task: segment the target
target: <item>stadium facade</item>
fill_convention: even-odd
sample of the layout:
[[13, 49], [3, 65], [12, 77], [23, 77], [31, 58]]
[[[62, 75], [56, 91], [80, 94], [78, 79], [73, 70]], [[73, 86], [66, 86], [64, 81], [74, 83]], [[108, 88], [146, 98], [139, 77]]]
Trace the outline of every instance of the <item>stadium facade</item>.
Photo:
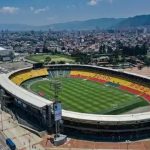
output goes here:
[[[39, 77], [44, 78], [50, 75], [54, 70], [73, 71], [73, 70], [94, 72], [103, 74], [103, 79], [108, 80], [113, 79], [114, 76], [119, 79], [114, 78], [113, 83], [121, 82], [118, 84], [126, 85], [126, 90], [127, 89], [131, 88], [131, 91], [139, 91], [146, 100], [150, 101], [150, 78], [130, 73], [101, 67], [85, 65], [51, 65], [40, 68], [32, 67], [34, 68], [27, 68], [19, 70], [6, 74], [0, 75], [1, 97], [1, 106], [3, 110], [10, 113], [14, 119], [17, 119], [19, 123], [27, 126], [35, 130], [40, 131], [46, 130], [50, 132], [53, 132], [55, 124], [54, 123], [53, 106], [53, 102], [46, 99], [31, 92], [26, 90], [19, 86], [25, 81]], [[84, 137], [84, 135], [89, 138], [107, 141], [114, 141], [137, 140], [142, 139], [150, 137], [150, 112], [139, 113], [135, 114], [111, 115], [103, 115], [82, 113], [64, 110], [62, 111], [63, 123], [63, 132], [68, 135]], [[91, 77], [96, 81], [97, 80], [95, 76]], [[131, 82], [135, 85], [131, 87]], [[105, 74], [107, 78], [104, 78]], [[127, 85], [130, 81], [130, 85]], [[82, 76], [78, 73], [77, 75]], [[127, 82], [124, 81], [128, 79]]]

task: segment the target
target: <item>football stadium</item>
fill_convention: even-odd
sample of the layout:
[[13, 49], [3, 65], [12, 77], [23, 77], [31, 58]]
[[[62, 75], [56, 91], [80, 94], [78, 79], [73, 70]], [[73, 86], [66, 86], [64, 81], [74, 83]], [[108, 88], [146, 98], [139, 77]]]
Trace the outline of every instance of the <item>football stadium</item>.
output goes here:
[[[55, 80], [59, 81], [61, 84], [61, 90], [59, 91], [58, 98], [61, 102], [63, 107], [62, 113], [61, 132], [69, 136], [99, 140], [104, 141], [115, 141], [136, 140], [145, 139], [150, 137], [150, 111], [143, 111], [145, 107], [149, 106], [150, 96], [150, 78], [143, 76], [127, 72], [95, 66], [74, 64], [74, 65], [69, 64], [59, 65], [52, 65], [42, 66], [35, 63], [32, 68], [26, 68], [14, 71], [10, 73], [0, 75], [1, 97], [1, 106], [3, 110], [11, 114], [13, 118], [17, 120], [19, 123], [40, 133], [44, 131], [53, 132], [55, 127], [53, 108], [54, 93], [51, 87], [51, 82]], [[139, 110], [138, 113], [132, 113], [134, 109]]]

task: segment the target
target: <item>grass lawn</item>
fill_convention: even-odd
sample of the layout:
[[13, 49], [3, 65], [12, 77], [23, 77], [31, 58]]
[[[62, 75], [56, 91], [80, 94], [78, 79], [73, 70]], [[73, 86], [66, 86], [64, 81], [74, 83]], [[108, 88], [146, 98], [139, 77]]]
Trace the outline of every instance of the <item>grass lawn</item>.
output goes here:
[[70, 57], [72, 56], [64, 55], [58, 55], [44, 54], [38, 54], [34, 55], [31, 55], [26, 57], [26, 59], [37, 62], [44, 62], [45, 58], [50, 56], [52, 60], [50, 61], [55, 61], [56, 62], [61, 61], [70, 62], [74, 62], [75, 61], [74, 58]]
[[[89, 113], [104, 114], [118, 114], [123, 113], [138, 107], [149, 105], [150, 104], [140, 97], [137, 96], [129, 93], [125, 91], [120, 90], [117, 88], [106, 86], [103, 84], [98, 83], [91, 81], [81, 79], [69, 78], [60, 78], [60, 81], [62, 85], [62, 89], [59, 95], [59, 99], [62, 101], [63, 109], [79, 112]], [[37, 93], [41, 92], [44, 93], [44, 97], [50, 100], [53, 98], [53, 92], [50, 88], [50, 81], [46, 80], [42, 80], [44, 81], [31, 82], [29, 89]]]

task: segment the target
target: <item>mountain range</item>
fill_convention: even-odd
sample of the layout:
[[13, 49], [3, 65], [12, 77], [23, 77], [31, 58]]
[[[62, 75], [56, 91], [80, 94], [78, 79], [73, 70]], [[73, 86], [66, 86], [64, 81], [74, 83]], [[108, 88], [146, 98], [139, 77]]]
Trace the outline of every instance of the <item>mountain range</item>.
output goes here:
[[107, 18], [93, 19], [82, 21], [75, 21], [63, 23], [59, 23], [47, 25], [39, 26], [34, 26], [22, 24], [0, 24], [0, 30], [21, 31], [35, 30], [36, 31], [41, 30], [45, 31], [50, 29], [55, 30], [86, 30], [99, 29], [103, 30], [104, 29], [123, 29], [130, 28], [150, 26], [150, 15], [139, 15], [141, 16], [137, 16], [126, 18]]

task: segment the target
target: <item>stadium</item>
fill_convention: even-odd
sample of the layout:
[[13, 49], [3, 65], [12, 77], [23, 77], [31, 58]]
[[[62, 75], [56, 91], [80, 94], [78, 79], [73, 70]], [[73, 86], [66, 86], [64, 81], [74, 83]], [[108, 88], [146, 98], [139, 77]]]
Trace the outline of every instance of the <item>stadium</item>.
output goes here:
[[62, 86], [59, 96], [63, 106], [62, 117], [62, 132], [67, 135], [81, 138], [85, 138], [106, 141], [114, 141], [137, 140], [148, 138], [150, 137], [150, 111], [145, 112], [131, 113], [133, 109], [138, 109], [149, 106], [150, 96], [150, 78], [130, 73], [107, 68], [87, 65], [71, 65], [67, 64], [63, 65], [59, 65], [39, 66], [35, 64], [32, 68], [26, 68], [11, 72], [11, 73], [0, 75], [1, 95], [1, 106], [3, 110], [10, 113], [14, 119], [15, 119], [20, 123], [38, 132], [46, 131], [50, 132], [54, 132], [55, 122], [54, 124], [53, 103], [53, 92], [51, 91], [50, 84], [51, 80], [57, 79], [61, 82]]

